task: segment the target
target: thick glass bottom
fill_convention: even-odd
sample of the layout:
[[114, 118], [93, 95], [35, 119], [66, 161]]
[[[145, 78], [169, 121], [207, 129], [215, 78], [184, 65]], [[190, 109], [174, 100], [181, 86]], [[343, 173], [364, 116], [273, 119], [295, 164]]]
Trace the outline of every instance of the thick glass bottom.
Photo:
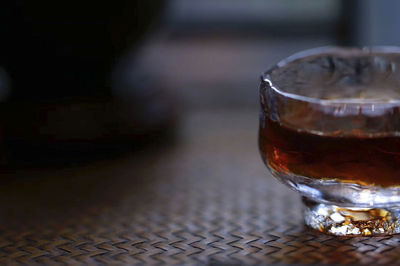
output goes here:
[[340, 236], [362, 236], [385, 235], [390, 235], [400, 233], [400, 208], [354, 208], [356, 207], [346, 208], [317, 202], [303, 196], [303, 200], [305, 207], [304, 212], [305, 222], [307, 226], [325, 233]]

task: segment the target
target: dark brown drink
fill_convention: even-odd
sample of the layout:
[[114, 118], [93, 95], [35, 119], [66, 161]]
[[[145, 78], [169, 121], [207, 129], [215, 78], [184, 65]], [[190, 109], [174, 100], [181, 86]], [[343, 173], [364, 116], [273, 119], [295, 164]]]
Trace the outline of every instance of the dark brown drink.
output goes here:
[[326, 136], [297, 131], [284, 126], [267, 117], [264, 128], [260, 127], [259, 138], [259, 142], [260, 148], [263, 158], [269, 166], [279, 173], [289, 173], [317, 179], [332, 179], [365, 185], [376, 185], [386, 187], [400, 185], [400, 137], [392, 136], [371, 136], [359, 134], [352, 136]]
[[314, 49], [297, 54], [278, 63], [262, 75], [260, 86], [260, 120], [259, 143], [262, 157], [273, 176], [303, 196], [305, 224], [312, 228], [329, 234], [345, 236], [356, 235], [385, 235], [400, 234], [400, 48], [380, 47], [369, 49], [327, 47]]

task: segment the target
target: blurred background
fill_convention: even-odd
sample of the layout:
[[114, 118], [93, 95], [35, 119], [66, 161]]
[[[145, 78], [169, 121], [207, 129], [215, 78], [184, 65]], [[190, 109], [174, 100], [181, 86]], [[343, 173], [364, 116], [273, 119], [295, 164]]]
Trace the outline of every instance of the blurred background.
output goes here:
[[[222, 264], [238, 264], [240, 256], [248, 260], [254, 251], [261, 261], [274, 251], [278, 259], [266, 261], [296, 263], [300, 255], [311, 261], [323, 258], [324, 254], [311, 255], [302, 248], [302, 243], [315, 243], [312, 249], [319, 249], [318, 238], [301, 227], [301, 198], [271, 177], [262, 161], [257, 146], [259, 99], [258, 90], [261, 73], [280, 60], [298, 51], [325, 45], [357, 46], [368, 45], [400, 45], [400, 0], [121, 0], [105, 1], [83, 0], [4, 0], [0, 8], [0, 185], [0, 262], [28, 264], [62, 263], [109, 264], [126, 260], [123, 264], [191, 261], [194, 265], [205, 263], [212, 257], [220, 258]], [[393, 250], [386, 245], [366, 253], [377, 245], [359, 246], [357, 242], [326, 242], [330, 251], [332, 264], [357, 258], [369, 263], [376, 260], [378, 253]], [[230, 256], [236, 259], [231, 263], [222, 263]], [[205, 260], [195, 259], [201, 251]], [[284, 251], [284, 244], [290, 245], [290, 251]], [[265, 244], [277, 240], [274, 247]], [[338, 249], [344, 243], [350, 244]], [[288, 232], [289, 238], [282, 237]]]
[[256, 143], [259, 75], [270, 66], [297, 51], [324, 45], [395, 45], [400, 43], [396, 16], [400, 3], [391, 0], [379, 1], [300, 0], [295, 2], [288, 0], [255, 1], [225, 0], [214, 1], [209, 0], [130, 1], [120, 0], [111, 5], [89, 2], [84, 5], [76, 1], [56, 4], [42, 0], [37, 2], [21, 1], [6, 4], [0, 13], [2, 41], [0, 48], [0, 86], [2, 137], [1, 165], [15, 168], [82, 162], [160, 147], [177, 145], [186, 138], [196, 139], [200, 131], [215, 132], [249, 131], [250, 135], [237, 135], [232, 141], [244, 141], [252, 152], [257, 153]]

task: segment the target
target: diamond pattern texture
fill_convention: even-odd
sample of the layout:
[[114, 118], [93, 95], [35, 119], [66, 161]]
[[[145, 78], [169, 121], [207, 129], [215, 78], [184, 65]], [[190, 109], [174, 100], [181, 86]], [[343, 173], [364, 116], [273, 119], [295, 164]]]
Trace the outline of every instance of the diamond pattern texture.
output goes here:
[[299, 196], [274, 180], [268, 173], [258, 154], [256, 138], [257, 126], [257, 112], [244, 112], [218, 112], [192, 114], [185, 119], [177, 142], [167, 147], [152, 149], [123, 158], [61, 169], [34, 169], [3, 172], [0, 189], [0, 264], [7, 264], [162, 264], [295, 264], [323, 263], [336, 264], [395, 264], [400, 258], [400, 236], [374, 237], [337, 237], [325, 235], [304, 227], [302, 219], [302, 204]]

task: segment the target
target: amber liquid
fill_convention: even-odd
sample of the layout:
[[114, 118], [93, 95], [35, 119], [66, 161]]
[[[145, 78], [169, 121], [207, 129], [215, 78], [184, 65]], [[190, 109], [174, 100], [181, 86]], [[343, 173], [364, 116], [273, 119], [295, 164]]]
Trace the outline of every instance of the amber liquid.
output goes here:
[[259, 137], [259, 144], [262, 155], [271, 168], [280, 173], [292, 173], [303, 176], [318, 179], [333, 179], [345, 182], [350, 182], [365, 185], [376, 185], [386, 187], [400, 185], [400, 137], [392, 136], [379, 137], [339, 136], [323, 136], [306, 132], [300, 132], [281, 125], [277, 122], [267, 119], [264, 128], [260, 128]]

